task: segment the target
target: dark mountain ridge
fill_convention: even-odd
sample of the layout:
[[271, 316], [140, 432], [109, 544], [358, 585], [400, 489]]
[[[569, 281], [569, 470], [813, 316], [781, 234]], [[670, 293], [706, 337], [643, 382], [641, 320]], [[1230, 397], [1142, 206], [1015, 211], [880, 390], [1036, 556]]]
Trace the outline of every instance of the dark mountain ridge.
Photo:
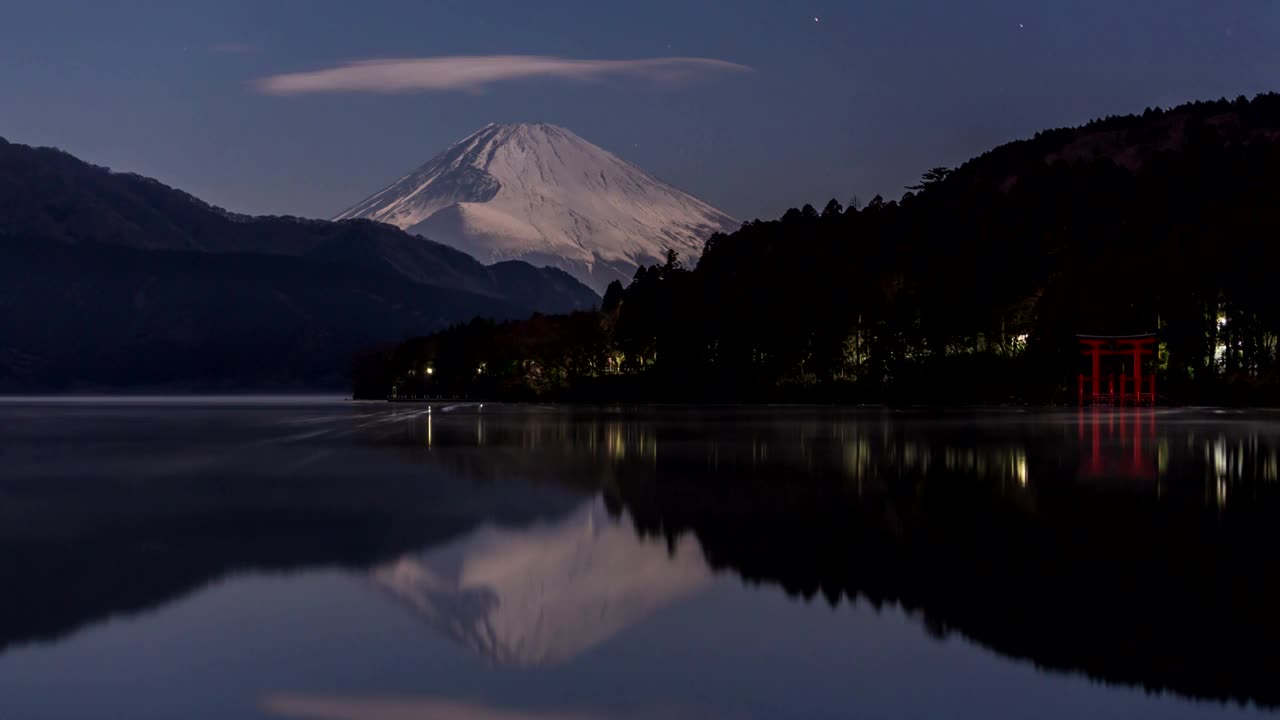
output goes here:
[[[179, 250], [212, 253], [227, 252], [325, 258], [389, 268], [417, 282], [505, 298], [501, 272], [496, 273], [464, 253], [428, 239], [407, 234], [390, 225], [367, 220], [330, 221], [284, 216], [257, 217], [231, 213], [150, 178], [88, 164], [60, 150], [12, 144], [0, 138], [0, 232], [19, 237], [36, 237], [70, 243], [92, 242], [144, 249]], [[566, 285], [564, 272], [538, 268], [564, 296], [542, 304], [589, 308], [595, 298], [589, 291]]]
[[1161, 155], [1183, 153], [1198, 141], [1213, 139], [1221, 146], [1271, 145], [1280, 142], [1280, 93], [1265, 93], [1250, 99], [1242, 96], [1232, 100], [1194, 101], [1171, 108], [1147, 108], [1141, 113], [1098, 118], [1079, 126], [1043, 130], [1028, 138], [1005, 143], [968, 160], [947, 174], [948, 183], [929, 184], [924, 188], [940, 195], [943, 188], [964, 185], [977, 189], [1009, 192], [1024, 174], [1060, 163], [1070, 167], [1105, 161], [1136, 176]]
[[231, 213], [152, 179], [90, 165], [58, 150], [0, 141], [0, 390], [13, 391], [150, 386], [199, 389], [342, 387], [351, 353], [364, 347], [438, 329], [476, 317], [519, 318], [534, 312], [562, 312], [592, 307], [599, 297], [562, 271], [511, 262], [488, 267], [449, 247], [367, 220], [334, 222], [287, 217], [253, 217]]

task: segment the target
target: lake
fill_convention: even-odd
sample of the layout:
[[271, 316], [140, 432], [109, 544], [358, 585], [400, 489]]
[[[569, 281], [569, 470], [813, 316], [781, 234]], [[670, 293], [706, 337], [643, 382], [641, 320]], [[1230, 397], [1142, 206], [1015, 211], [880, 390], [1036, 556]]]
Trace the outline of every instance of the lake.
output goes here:
[[1199, 410], [899, 411], [816, 408], [598, 408], [357, 403], [321, 398], [0, 399], [0, 718], [225, 718], [347, 720], [583, 720], [669, 718], [1226, 718], [1280, 716], [1280, 413]]

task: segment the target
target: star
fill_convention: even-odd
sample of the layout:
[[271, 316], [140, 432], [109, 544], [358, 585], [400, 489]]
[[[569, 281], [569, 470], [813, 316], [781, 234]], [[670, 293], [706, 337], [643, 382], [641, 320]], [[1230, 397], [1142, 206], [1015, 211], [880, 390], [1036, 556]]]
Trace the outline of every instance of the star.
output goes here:
[[819, 23], [820, 22], [820, 18], [815, 16], [813, 19], [815, 23]]

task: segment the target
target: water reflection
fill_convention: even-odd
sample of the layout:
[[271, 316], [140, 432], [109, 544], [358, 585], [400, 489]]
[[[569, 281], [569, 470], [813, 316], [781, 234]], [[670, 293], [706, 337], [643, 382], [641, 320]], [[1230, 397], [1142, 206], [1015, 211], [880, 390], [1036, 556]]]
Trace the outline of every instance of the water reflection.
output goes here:
[[[567, 409], [373, 405], [311, 408], [97, 409], [0, 409], [0, 578], [0, 595], [0, 656], [31, 642], [59, 643], [80, 629], [126, 613], [141, 615], [225, 577], [251, 572], [343, 566], [383, 613], [410, 616], [500, 668], [552, 668], [599, 649], [681, 601], [695, 602], [716, 573], [782, 589], [798, 602], [900, 607], [936, 637], [959, 637], [1042, 668], [1192, 697], [1280, 706], [1280, 566], [1280, 495], [1277, 468], [1280, 428], [1268, 416], [1134, 410], [1051, 413], [927, 414], [796, 409]], [[280, 717], [473, 717], [556, 718], [566, 713], [436, 696], [378, 698], [272, 694], [264, 707]]]
[[1273, 559], [1280, 548], [1280, 513], [1273, 468], [1278, 442], [1274, 424], [1245, 418], [1226, 423], [1187, 413], [1117, 412], [971, 416], [853, 415], [830, 413], [660, 411], [628, 417], [583, 413], [488, 415], [482, 419], [483, 452], [457, 439], [438, 421], [435, 448], [425, 460], [482, 478], [516, 476], [598, 492], [612, 512], [630, 515], [642, 535], [681, 544], [694, 537], [711, 566], [755, 582], [775, 584], [799, 598], [905, 607], [939, 637], [957, 633], [1008, 656], [1029, 659], [1044, 668], [1082, 672], [1101, 680], [1196, 696], [1279, 704], [1280, 572]]
[[92, 623], [148, 611], [223, 578], [251, 571], [279, 571], [331, 566], [365, 569], [469, 533], [481, 524], [524, 525], [568, 514], [583, 501], [579, 492], [512, 481], [475, 484], [468, 476], [445, 473], [422, 477], [422, 465], [406, 464], [375, 446], [419, 419], [418, 413], [387, 413], [380, 407], [335, 408], [250, 401], [151, 405], [144, 399], [131, 402], [0, 405], [0, 588], [0, 653], [33, 642], [54, 642]]
[[[655, 468], [662, 459], [700, 457], [707, 471], [799, 472], [827, 478], [837, 469], [858, 492], [883, 491], [887, 482], [956, 476], [992, 482], [994, 487], [1016, 492], [1040, 481], [1053, 485], [1072, 479], [1102, 490], [1145, 488], [1158, 495], [1174, 484], [1182, 494], [1201, 484], [1206, 505], [1222, 506], [1243, 487], [1280, 482], [1279, 426], [1259, 418], [1225, 421], [1218, 416], [1174, 411], [1094, 408], [1071, 412], [948, 416], [896, 414], [880, 416], [830, 414], [817, 420], [812, 413], [728, 411], [718, 420], [714, 411], [690, 411], [645, 417], [646, 411], [511, 415], [491, 407], [489, 416], [476, 411], [466, 422], [473, 437], [464, 437], [457, 421], [441, 429], [438, 411], [434, 431], [430, 413], [421, 411], [421, 435], [453, 452], [465, 447], [519, 449], [522, 456], [552, 456], [557, 461], [594, 463], [606, 469], [602, 483], [619, 469]], [[540, 469], [504, 466], [502, 471], [536, 477]]]
[[1078, 410], [1078, 441], [1081, 447], [1083, 472], [1090, 477], [1125, 477], [1142, 480], [1149, 480], [1168, 471], [1168, 439], [1157, 440], [1156, 410], [1152, 408], [1145, 409], [1107, 408], [1092, 407]]
[[534, 710], [499, 707], [474, 701], [446, 698], [387, 698], [329, 697], [280, 694], [267, 697], [262, 705], [274, 716], [304, 720], [481, 720], [678, 720], [682, 718], [704, 718], [705, 714], [688, 712], [677, 708], [665, 707], [650, 711], [627, 712], [623, 714], [577, 707], [570, 709]]
[[637, 536], [628, 521], [609, 517], [602, 503], [592, 502], [557, 523], [514, 530], [486, 526], [448, 544], [405, 556], [372, 570], [372, 581], [453, 640], [497, 664], [531, 667], [563, 663], [653, 614], [657, 609], [707, 586], [711, 573], [694, 539], [682, 537], [671, 545]]

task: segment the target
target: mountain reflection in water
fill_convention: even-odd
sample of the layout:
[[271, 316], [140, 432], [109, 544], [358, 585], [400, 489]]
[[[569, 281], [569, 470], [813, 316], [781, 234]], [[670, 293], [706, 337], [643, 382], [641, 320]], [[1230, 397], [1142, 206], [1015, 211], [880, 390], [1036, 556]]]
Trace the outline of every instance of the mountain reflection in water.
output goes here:
[[629, 526], [609, 519], [600, 503], [590, 503], [558, 523], [517, 530], [486, 527], [442, 547], [405, 557], [373, 569], [372, 580], [457, 642], [495, 662], [508, 665], [541, 666], [563, 662], [604, 641], [621, 630], [645, 619], [659, 608], [708, 585], [711, 572], [692, 538], [677, 539], [671, 548], [659, 540], [639, 538]]
[[[692, 535], [713, 568], [733, 571], [748, 581], [778, 585], [797, 598], [896, 605], [917, 612], [927, 629], [940, 637], [957, 632], [1004, 655], [1028, 659], [1043, 668], [1087, 673], [1095, 679], [1200, 697], [1280, 704], [1280, 616], [1280, 571], [1274, 561], [1280, 542], [1280, 508], [1277, 504], [1277, 424], [1247, 414], [1224, 417], [1169, 411], [1101, 409], [1081, 412], [971, 415], [859, 414], [800, 410], [664, 411], [491, 415], [435, 423], [428, 460], [483, 479], [520, 476], [539, 483], [575, 486], [601, 494], [609, 509], [630, 516], [641, 533], [677, 544]], [[463, 439], [473, 424], [476, 442]]]
[[[496, 668], [550, 668], [582, 657], [712, 586], [715, 573], [781, 589], [798, 601], [899, 607], [935, 637], [958, 637], [1048, 670], [1197, 698], [1280, 706], [1280, 590], [1277, 456], [1280, 426], [1273, 415], [1139, 410], [935, 414], [802, 408], [618, 409], [352, 405], [313, 407], [246, 402], [242, 405], [0, 404], [0, 585], [22, 591], [0, 593], [0, 660], [33, 643], [58, 644], [115, 616], [145, 614], [226, 578], [262, 571], [345, 568], [385, 611], [415, 618]], [[273, 717], [429, 717], [467, 706], [501, 717], [616, 716], [613, 712], [546, 709], [531, 711], [465, 698], [276, 692], [261, 703]]]

